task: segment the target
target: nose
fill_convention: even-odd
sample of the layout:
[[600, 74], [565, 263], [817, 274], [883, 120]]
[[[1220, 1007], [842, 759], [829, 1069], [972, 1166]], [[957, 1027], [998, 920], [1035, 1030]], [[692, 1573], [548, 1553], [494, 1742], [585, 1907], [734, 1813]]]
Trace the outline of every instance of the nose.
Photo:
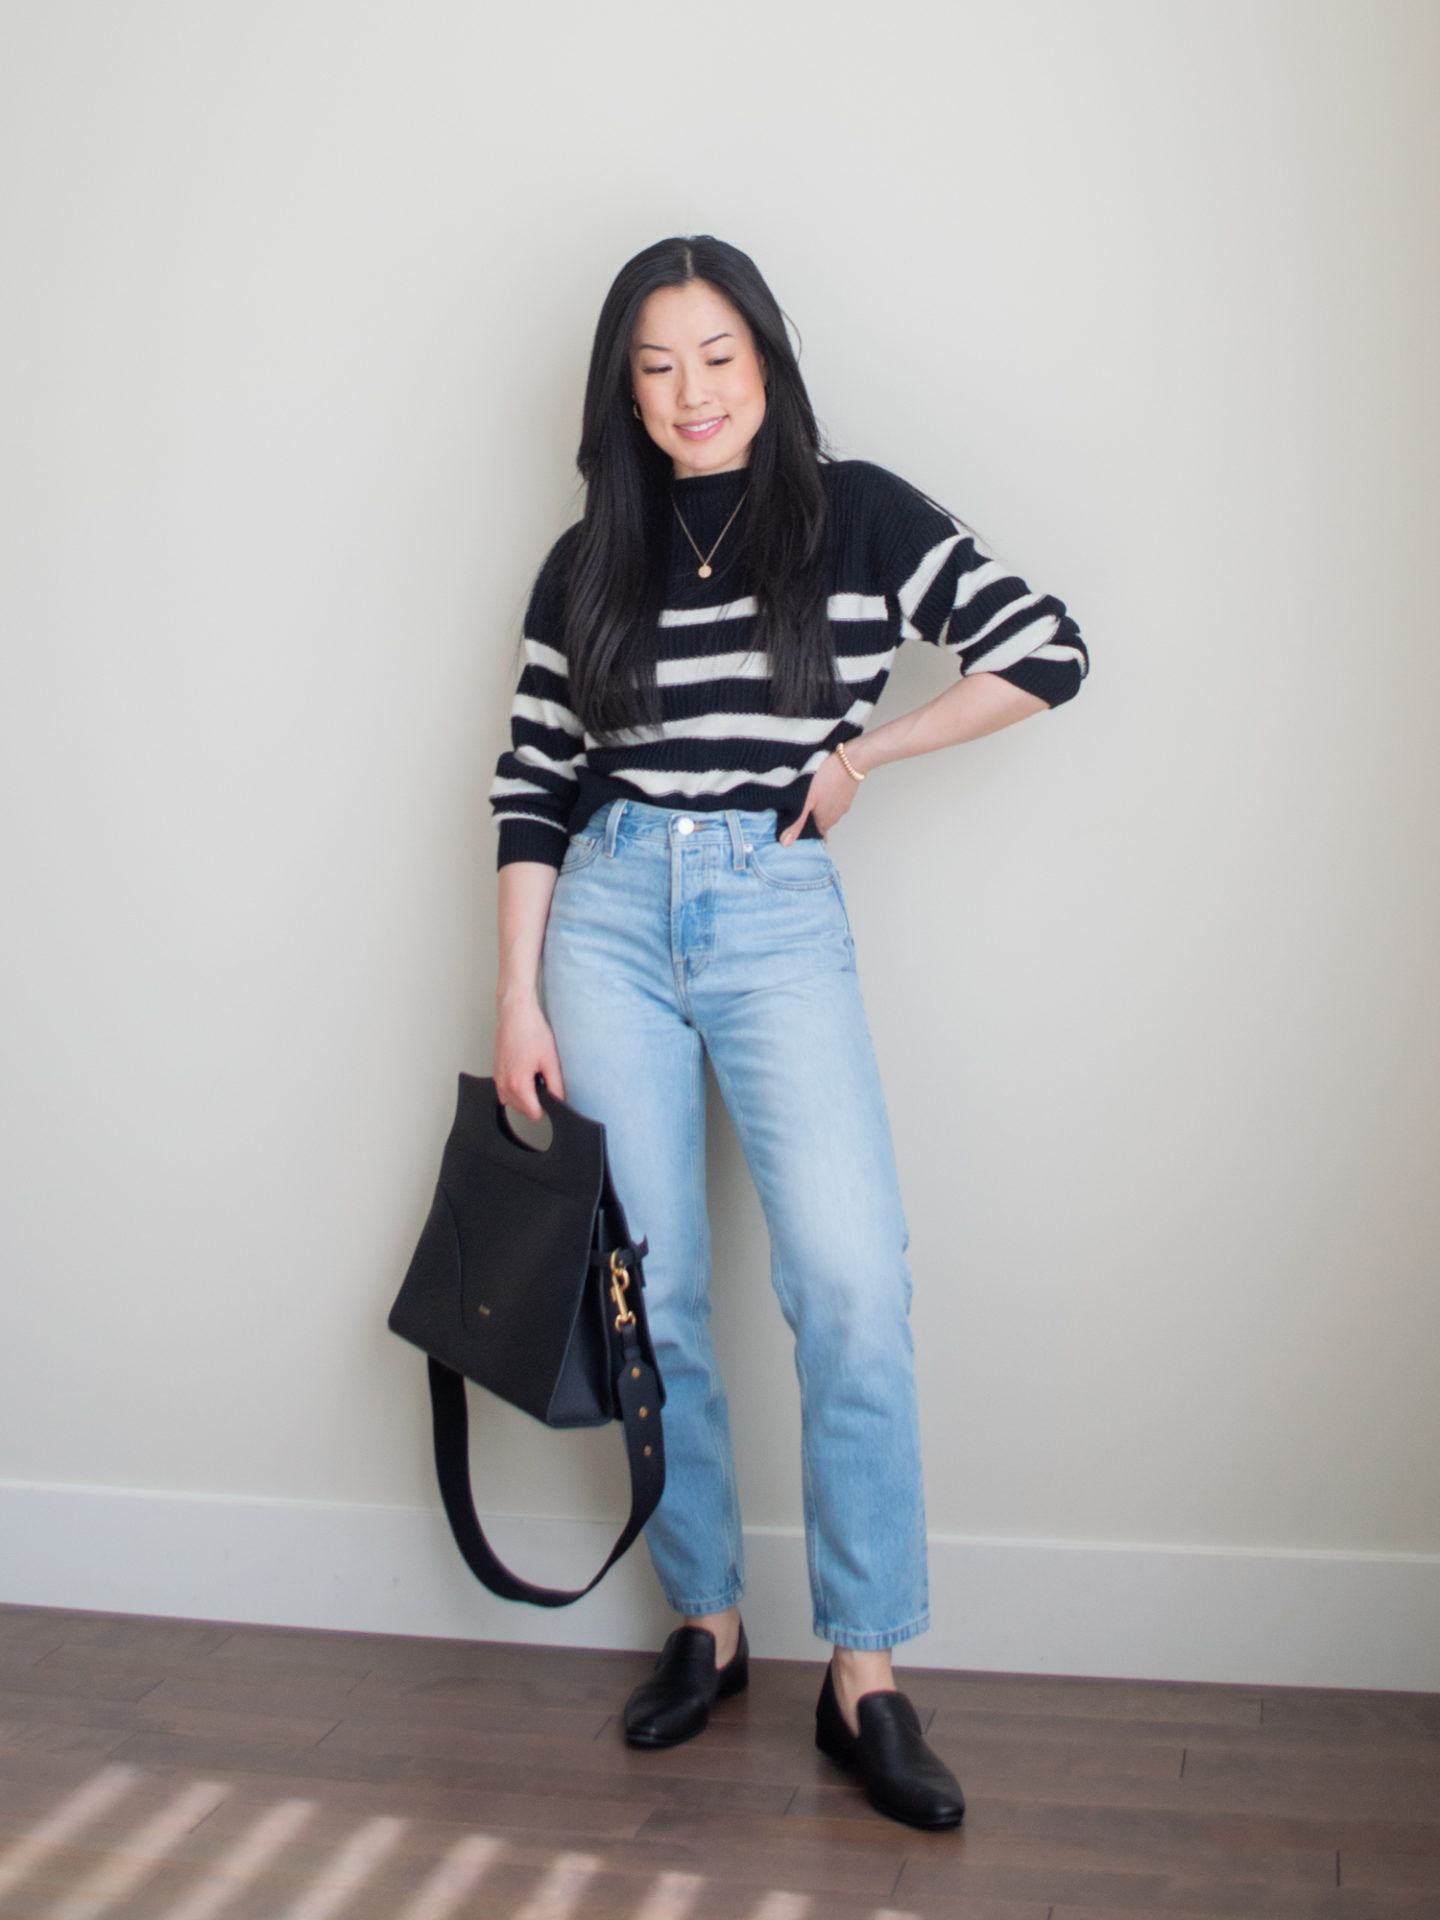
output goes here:
[[692, 366], [683, 367], [678, 399], [681, 407], [694, 408], [704, 404], [705, 394], [702, 369]]

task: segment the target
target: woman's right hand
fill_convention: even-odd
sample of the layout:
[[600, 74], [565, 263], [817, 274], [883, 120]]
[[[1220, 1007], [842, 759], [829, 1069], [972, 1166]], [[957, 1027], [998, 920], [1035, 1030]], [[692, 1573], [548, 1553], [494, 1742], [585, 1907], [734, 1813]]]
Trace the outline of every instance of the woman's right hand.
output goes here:
[[520, 1001], [497, 1007], [493, 1075], [499, 1100], [533, 1120], [541, 1120], [543, 1113], [535, 1083], [536, 1074], [543, 1074], [548, 1090], [559, 1099], [565, 1099], [563, 1079], [554, 1035], [534, 995]]

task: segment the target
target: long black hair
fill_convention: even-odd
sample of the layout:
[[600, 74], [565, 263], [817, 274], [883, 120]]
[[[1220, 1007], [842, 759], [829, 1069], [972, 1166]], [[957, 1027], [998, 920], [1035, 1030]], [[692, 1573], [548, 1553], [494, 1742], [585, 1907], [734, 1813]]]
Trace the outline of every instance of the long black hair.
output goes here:
[[820, 471], [820, 433], [779, 305], [749, 256], [709, 235], [662, 240], [631, 258], [617, 275], [602, 305], [592, 349], [577, 464], [587, 489], [585, 511], [567, 577], [565, 632], [572, 708], [595, 736], [660, 719], [656, 667], [660, 644], [658, 624], [671, 536], [672, 464], [633, 413], [629, 346], [643, 301], [658, 289], [705, 281], [736, 308], [750, 327], [767, 373], [765, 417], [750, 446], [743, 551], [748, 584], [757, 601], [756, 646], [769, 652], [774, 710], [789, 717], [840, 711], [836, 662], [826, 614], [828, 579], [827, 502]]

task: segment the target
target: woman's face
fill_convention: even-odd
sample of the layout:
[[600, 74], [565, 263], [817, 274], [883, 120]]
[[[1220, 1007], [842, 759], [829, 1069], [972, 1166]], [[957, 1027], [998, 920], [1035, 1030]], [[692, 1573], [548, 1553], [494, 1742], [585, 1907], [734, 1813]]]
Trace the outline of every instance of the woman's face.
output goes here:
[[741, 469], [748, 463], [751, 443], [765, 416], [765, 369], [746, 320], [713, 286], [699, 280], [653, 292], [642, 306], [631, 341], [630, 368], [635, 401], [650, 439], [671, 458], [676, 479]]

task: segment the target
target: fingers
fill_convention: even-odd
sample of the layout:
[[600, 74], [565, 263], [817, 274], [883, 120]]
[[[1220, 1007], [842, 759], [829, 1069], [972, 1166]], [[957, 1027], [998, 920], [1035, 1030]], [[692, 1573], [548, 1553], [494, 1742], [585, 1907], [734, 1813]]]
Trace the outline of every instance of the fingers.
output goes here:
[[798, 820], [779, 836], [779, 843], [783, 846], [789, 846], [800, 836], [812, 811], [812, 807], [808, 799], [804, 810]]
[[[540, 1121], [543, 1117], [543, 1109], [536, 1089], [535, 1078], [531, 1076], [508, 1079], [496, 1079], [497, 1095], [505, 1106], [513, 1108], [532, 1121]], [[559, 1089], [552, 1085], [550, 1075], [546, 1074], [546, 1085], [562, 1099]]]
[[801, 835], [809, 818], [815, 813], [823, 840], [827, 832], [848, 809], [854, 798], [855, 783], [831, 754], [823, 761], [812, 777], [803, 812], [798, 820], [777, 837], [777, 844], [788, 847]]
[[564, 1084], [557, 1051], [552, 1040], [537, 1051], [529, 1053], [518, 1062], [496, 1063], [493, 1073], [498, 1097], [504, 1105], [514, 1108], [532, 1121], [543, 1119], [543, 1109], [536, 1086], [537, 1077], [543, 1076], [547, 1090], [558, 1099], [565, 1099]]

